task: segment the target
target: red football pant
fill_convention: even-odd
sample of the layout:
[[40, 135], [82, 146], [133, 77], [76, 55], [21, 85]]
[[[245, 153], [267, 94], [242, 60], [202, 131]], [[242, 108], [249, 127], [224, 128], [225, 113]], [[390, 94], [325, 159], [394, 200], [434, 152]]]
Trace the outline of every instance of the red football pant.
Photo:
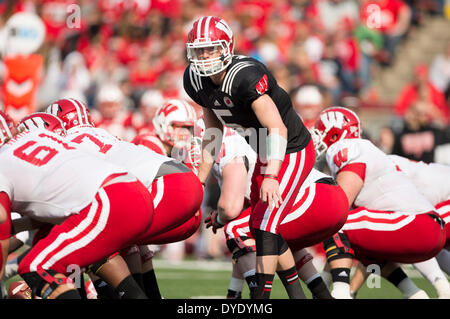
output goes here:
[[431, 217], [426, 214], [410, 215], [392, 212], [369, 210], [363, 207], [360, 207], [349, 212], [348, 219], [342, 229], [349, 239], [351, 246], [355, 253], [356, 258], [366, 265], [375, 262], [390, 261], [402, 263], [414, 263], [427, 260], [435, 256], [444, 247], [445, 241], [445, 230]]
[[436, 205], [435, 207], [441, 218], [445, 221], [446, 241], [445, 247], [450, 247], [450, 200], [447, 200]]
[[[173, 240], [179, 241], [190, 232], [191, 228], [198, 224], [197, 229], [200, 224], [197, 220], [203, 197], [203, 191], [202, 186], [196, 175], [190, 171], [183, 173], [174, 173], [157, 178], [152, 184], [151, 189], [151, 195], [153, 199], [154, 209], [153, 220], [152, 224], [145, 234], [138, 240], [138, 245], [149, 244], [158, 244], [154, 241], [169, 243]], [[183, 226], [184, 222], [188, 224]]]
[[294, 205], [291, 212], [286, 216], [279, 226], [280, 232], [283, 238], [288, 244], [292, 251], [298, 250], [318, 244], [332, 236], [341, 229], [347, 219], [349, 209], [347, 196], [340, 186], [320, 183], [314, 183], [313, 185], [300, 192]]
[[[319, 183], [315, 183], [299, 193], [292, 208], [292, 211], [288, 213], [279, 226], [279, 231], [281, 235], [286, 241], [291, 249], [294, 251], [317, 244], [330, 237], [340, 229], [341, 229], [347, 219], [348, 209], [348, 201], [346, 195], [342, 189], [338, 186]], [[225, 235], [227, 240], [237, 238], [248, 237], [252, 238], [249, 226], [249, 222], [251, 211], [250, 207], [241, 213], [239, 217], [227, 223], [224, 229]]]
[[264, 177], [264, 173], [266, 165], [262, 163], [258, 158], [252, 178], [251, 191], [250, 195], [252, 207], [252, 211], [250, 219], [250, 225], [251, 229], [258, 229], [276, 234], [279, 232], [279, 225], [286, 215], [290, 212], [302, 184], [310, 172], [314, 165], [315, 159], [315, 153], [312, 139], [307, 147], [299, 152], [286, 154], [278, 175], [279, 189], [283, 202], [279, 208], [269, 209], [267, 203], [263, 203], [260, 199], [260, 190]]
[[[201, 209], [195, 213], [193, 217], [181, 225], [166, 232], [161, 233], [157, 235], [153, 236], [148, 239], [151, 243], [151, 244], [158, 245], [173, 243], [180, 241], [185, 240], [192, 236], [198, 229], [201, 223]], [[139, 243], [139, 245], [146, 245], [149, 243]]]
[[20, 263], [18, 271], [20, 275], [40, 269], [48, 270], [50, 269], [66, 275], [73, 270], [73, 265], [80, 267], [86, 267], [109, 256], [113, 253], [134, 243], [139, 236], [146, 231], [151, 224], [153, 211], [153, 204], [148, 190], [139, 182], [135, 180], [131, 182], [119, 182], [100, 188], [91, 204], [78, 213], [70, 216], [61, 224], [53, 226], [49, 234], [45, 237], [40, 239]]

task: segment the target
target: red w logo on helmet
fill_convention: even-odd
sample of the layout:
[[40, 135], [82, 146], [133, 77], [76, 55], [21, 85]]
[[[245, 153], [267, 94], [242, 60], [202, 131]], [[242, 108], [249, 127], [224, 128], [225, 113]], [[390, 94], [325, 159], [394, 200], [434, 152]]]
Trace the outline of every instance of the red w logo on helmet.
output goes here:
[[159, 114], [163, 114], [167, 117], [169, 114], [178, 109], [178, 106], [173, 104], [168, 104], [160, 110]]
[[267, 76], [265, 73], [264, 75], [257, 84], [256, 87], [256, 91], [261, 95], [265, 93], [268, 89], [268, 81]]

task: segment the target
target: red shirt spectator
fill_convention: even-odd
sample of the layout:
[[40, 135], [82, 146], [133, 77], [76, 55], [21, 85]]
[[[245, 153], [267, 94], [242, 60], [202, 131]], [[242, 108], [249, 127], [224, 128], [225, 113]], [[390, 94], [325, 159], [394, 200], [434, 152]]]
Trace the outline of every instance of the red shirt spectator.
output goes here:
[[400, 13], [403, 9], [407, 9], [406, 3], [402, 0], [366, 0], [361, 6], [360, 15], [361, 13], [361, 19], [369, 28], [376, 29], [384, 33], [389, 33], [395, 29], [397, 25]]
[[404, 116], [406, 112], [416, 101], [421, 100], [429, 101], [436, 107], [440, 114], [436, 114], [432, 109], [430, 115], [433, 119], [442, 120], [444, 123], [448, 123], [449, 117], [449, 108], [446, 102], [444, 94], [439, 91], [430, 81], [428, 75], [428, 66], [421, 64], [416, 67], [414, 77], [415, 75], [415, 80], [405, 86], [399, 95], [394, 108], [395, 113], [401, 116]]

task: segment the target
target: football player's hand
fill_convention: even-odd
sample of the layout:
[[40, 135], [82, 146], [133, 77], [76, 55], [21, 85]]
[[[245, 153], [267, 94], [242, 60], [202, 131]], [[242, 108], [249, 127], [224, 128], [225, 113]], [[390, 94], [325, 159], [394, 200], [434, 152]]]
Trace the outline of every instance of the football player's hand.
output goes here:
[[212, 230], [215, 235], [216, 233], [218, 228], [220, 228], [224, 226], [224, 225], [217, 221], [218, 213], [217, 211], [213, 211], [210, 216], [206, 218], [204, 222], [206, 223], [206, 228], [212, 227]]
[[260, 191], [260, 199], [261, 199], [263, 203], [268, 203], [269, 209], [271, 210], [275, 208], [279, 208], [282, 202], [282, 199], [279, 190], [279, 185], [278, 181], [273, 179], [267, 178], [265, 178], [262, 183]]

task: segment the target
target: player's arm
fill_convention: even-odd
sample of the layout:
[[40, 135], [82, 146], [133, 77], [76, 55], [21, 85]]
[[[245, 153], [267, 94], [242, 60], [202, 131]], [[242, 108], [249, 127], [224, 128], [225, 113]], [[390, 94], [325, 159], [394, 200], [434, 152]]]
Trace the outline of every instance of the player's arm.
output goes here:
[[237, 157], [224, 166], [222, 174], [223, 178], [220, 197], [218, 203], [218, 218], [225, 223], [226, 222], [239, 216], [243, 208], [247, 186], [247, 171], [243, 157]]
[[350, 170], [342, 170], [336, 175], [336, 180], [338, 184], [344, 191], [346, 193], [350, 208], [363, 186], [364, 182], [360, 175]]
[[9, 239], [11, 235], [11, 222], [10, 201], [9, 196], [4, 192], [0, 192], [0, 255], [0, 280], [3, 276], [9, 249]]
[[245, 196], [247, 187], [247, 171], [243, 157], [236, 157], [225, 165], [222, 172], [222, 185], [219, 199], [217, 205], [217, 210], [212, 212], [210, 216], [204, 220], [207, 228], [212, 227], [212, 230], [215, 234], [217, 229], [222, 227], [229, 221], [239, 216], [239, 215], [243, 209]]
[[12, 220], [12, 235], [13, 235], [26, 231], [37, 229], [46, 224], [46, 223], [41, 222], [31, 218], [28, 216], [25, 216]]
[[[286, 151], [287, 141], [287, 129], [283, 122], [278, 110], [275, 104], [269, 95], [263, 94], [252, 102], [251, 106], [260, 123], [268, 130], [267, 137], [267, 158], [268, 162], [266, 170], [263, 174], [268, 175], [278, 176]], [[263, 180], [267, 187], [261, 188], [261, 199], [265, 202], [269, 201], [269, 206], [272, 210], [272, 200], [274, 200], [275, 207], [278, 207], [282, 201], [281, 196], [278, 192], [279, 185], [277, 181], [276, 192], [274, 189], [274, 179], [271, 179], [273, 185], [267, 185], [270, 183], [266, 183], [267, 177]]]
[[202, 140], [202, 151], [201, 160], [198, 169], [198, 177], [200, 181], [204, 184], [209, 174], [218, 155], [219, 155], [222, 143], [223, 131], [223, 125], [217, 117], [211, 110], [207, 108], [203, 108], [203, 118], [205, 125], [205, 133]]

